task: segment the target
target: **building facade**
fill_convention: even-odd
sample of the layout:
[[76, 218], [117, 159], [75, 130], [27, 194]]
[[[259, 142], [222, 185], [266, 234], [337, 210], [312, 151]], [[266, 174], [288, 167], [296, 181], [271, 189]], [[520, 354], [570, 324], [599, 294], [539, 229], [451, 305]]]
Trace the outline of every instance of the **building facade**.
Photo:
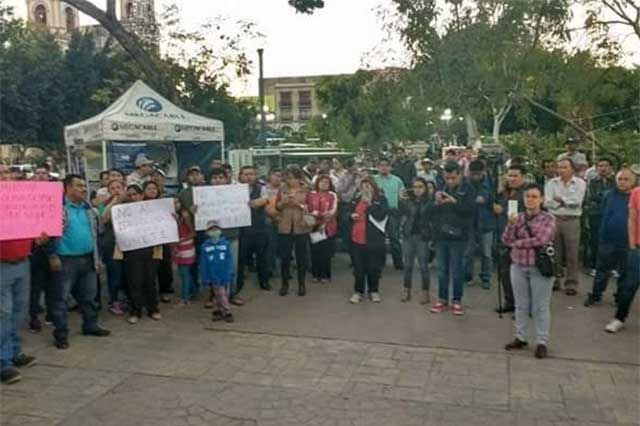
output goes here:
[[266, 104], [274, 104], [274, 118], [273, 122], [269, 123], [272, 128], [283, 130], [296, 132], [300, 131], [315, 117], [322, 116], [324, 112], [317, 98], [315, 87], [322, 79], [330, 76], [300, 76], [292, 77], [264, 78]]
[[[59, 43], [65, 48], [67, 47], [72, 35], [75, 31], [90, 31], [94, 34], [97, 48], [103, 48], [110, 36], [107, 30], [99, 25], [80, 26], [79, 11], [62, 0], [26, 0], [28, 22], [45, 27], [53, 33]], [[155, 6], [155, 0], [120, 0], [119, 19], [126, 29], [137, 34], [144, 39], [152, 40], [156, 33]]]

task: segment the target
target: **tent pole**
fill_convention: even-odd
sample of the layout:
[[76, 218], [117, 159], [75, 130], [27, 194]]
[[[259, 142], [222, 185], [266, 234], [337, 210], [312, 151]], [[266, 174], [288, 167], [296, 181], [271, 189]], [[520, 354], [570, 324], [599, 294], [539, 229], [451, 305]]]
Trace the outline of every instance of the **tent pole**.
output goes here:
[[107, 150], [106, 143], [107, 143], [104, 139], [102, 142], [102, 170], [107, 170], [108, 166], [107, 165]]

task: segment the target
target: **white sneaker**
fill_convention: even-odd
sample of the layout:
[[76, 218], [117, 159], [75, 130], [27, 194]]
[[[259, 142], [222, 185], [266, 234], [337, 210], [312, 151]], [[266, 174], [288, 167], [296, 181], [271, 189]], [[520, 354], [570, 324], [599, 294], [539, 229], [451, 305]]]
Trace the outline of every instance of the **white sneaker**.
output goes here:
[[370, 296], [371, 297], [371, 301], [375, 303], [379, 303], [381, 302], [381, 298], [378, 292], [372, 292]]
[[132, 324], [136, 324], [138, 322], [139, 318], [136, 316], [132, 316], [127, 319], [128, 323]]
[[624, 326], [624, 323], [618, 320], [619, 319], [615, 319], [606, 325], [605, 330], [606, 331], [610, 333], [616, 333], [621, 330]]
[[150, 315], [150, 316], [153, 320], [158, 321], [162, 318], [160, 313], [158, 312], [156, 312]]
[[362, 298], [362, 296], [358, 293], [354, 293], [350, 299], [349, 298], [349, 302], [353, 304], [357, 304], [361, 302]]
[[596, 273], [596, 269], [591, 269], [589, 272], [589, 276], [594, 277], [595, 277]]
[[611, 273], [613, 278], [615, 279], [619, 279], [620, 278], [620, 274], [617, 270], [613, 270]]

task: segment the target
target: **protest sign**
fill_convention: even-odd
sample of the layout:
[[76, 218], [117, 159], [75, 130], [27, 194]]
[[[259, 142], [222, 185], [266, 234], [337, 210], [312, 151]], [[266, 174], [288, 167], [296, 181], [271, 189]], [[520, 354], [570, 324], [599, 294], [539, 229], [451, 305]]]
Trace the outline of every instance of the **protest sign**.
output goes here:
[[63, 197], [62, 182], [16, 182], [0, 182], [0, 241], [40, 237], [44, 233], [51, 237], [59, 237], [62, 233], [62, 207]]
[[245, 227], [251, 226], [251, 210], [249, 206], [249, 188], [247, 184], [237, 184], [235, 185], [226, 185], [194, 187], [194, 203], [197, 207], [195, 218], [196, 226], [196, 230], [205, 230], [207, 223], [212, 220], [218, 221], [222, 229]]
[[123, 204], [114, 206], [111, 213], [113, 226], [118, 246], [123, 252], [170, 243], [179, 242], [178, 229], [174, 215], [175, 209], [173, 199], [169, 198]]

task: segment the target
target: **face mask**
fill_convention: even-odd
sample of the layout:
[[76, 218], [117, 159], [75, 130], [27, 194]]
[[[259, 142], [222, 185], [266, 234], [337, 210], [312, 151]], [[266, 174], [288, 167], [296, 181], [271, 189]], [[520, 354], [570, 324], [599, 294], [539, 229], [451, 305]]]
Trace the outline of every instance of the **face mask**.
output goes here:
[[222, 233], [222, 231], [220, 230], [209, 230], [208, 232], [207, 230], [207, 235], [212, 238], [217, 240], [218, 239], [219, 239]]

